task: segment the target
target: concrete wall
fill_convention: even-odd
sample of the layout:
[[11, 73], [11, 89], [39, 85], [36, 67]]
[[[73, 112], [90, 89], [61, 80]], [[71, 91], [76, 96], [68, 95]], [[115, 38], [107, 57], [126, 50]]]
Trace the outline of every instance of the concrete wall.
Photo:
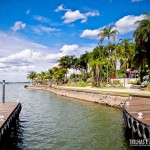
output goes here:
[[119, 78], [117, 79], [111, 79], [112, 84], [113, 82], [113, 80], [119, 80], [120, 82], [123, 86], [123, 87], [130, 88], [134, 85], [129, 83], [132, 82], [134, 82], [138, 79], [136, 78]]
[[49, 91], [57, 94], [63, 96], [71, 97], [74, 98], [88, 101], [95, 102], [108, 105], [115, 107], [121, 108], [126, 100], [127, 98], [127, 96], [114, 95], [101, 93], [92, 92], [88, 92], [80, 90], [61, 89], [53, 87], [49, 88], [48, 86], [48, 88], [40, 87], [28, 87], [34, 89], [39, 89]]

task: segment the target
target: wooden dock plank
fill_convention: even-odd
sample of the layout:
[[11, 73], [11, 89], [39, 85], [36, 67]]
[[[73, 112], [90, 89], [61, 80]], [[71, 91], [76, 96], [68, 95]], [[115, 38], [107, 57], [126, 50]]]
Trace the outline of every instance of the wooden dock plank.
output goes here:
[[[129, 104], [128, 106], [126, 102], [124, 107], [128, 114], [129, 114], [136, 119], [144, 124], [148, 126], [150, 126], [150, 98], [146, 97], [135, 97], [137, 96], [133, 97], [135, 96], [131, 97], [132, 98], [128, 100]], [[138, 118], [138, 114], [139, 112], [143, 113], [143, 118]]]
[[20, 102], [11, 102], [9, 103], [0, 103], [0, 116], [4, 116], [4, 120], [0, 120], [0, 129], [3, 125], [4, 123], [5, 125], [5, 122], [10, 116], [17, 107], [19, 103]]

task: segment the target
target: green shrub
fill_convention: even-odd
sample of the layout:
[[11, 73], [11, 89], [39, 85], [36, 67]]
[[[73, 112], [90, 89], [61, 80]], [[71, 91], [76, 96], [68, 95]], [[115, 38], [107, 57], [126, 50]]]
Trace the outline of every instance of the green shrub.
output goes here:
[[120, 80], [115, 80], [112, 82], [116, 85], [120, 84]]
[[78, 82], [74, 85], [80, 87], [84, 87], [89, 86], [89, 83], [81, 81], [82, 82]]
[[132, 84], [136, 85], [140, 85], [141, 84], [140, 79], [138, 79]]
[[106, 87], [106, 82], [102, 82], [102, 87]]

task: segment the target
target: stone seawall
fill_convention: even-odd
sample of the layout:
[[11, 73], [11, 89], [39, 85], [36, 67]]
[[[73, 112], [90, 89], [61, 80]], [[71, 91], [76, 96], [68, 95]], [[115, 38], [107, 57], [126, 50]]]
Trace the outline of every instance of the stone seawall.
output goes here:
[[115, 107], [121, 108], [126, 100], [127, 98], [127, 96], [116, 95], [112, 94], [114, 95], [107, 93], [107, 94], [102, 92], [100, 93], [92, 91], [91, 92], [87, 91], [71, 89], [62, 89], [54, 87], [43, 87], [31, 86], [26, 87], [30, 89], [35, 89], [49, 91], [62, 96], [65, 96], [74, 98], [88, 101], [95, 102], [102, 104], [104, 104]]

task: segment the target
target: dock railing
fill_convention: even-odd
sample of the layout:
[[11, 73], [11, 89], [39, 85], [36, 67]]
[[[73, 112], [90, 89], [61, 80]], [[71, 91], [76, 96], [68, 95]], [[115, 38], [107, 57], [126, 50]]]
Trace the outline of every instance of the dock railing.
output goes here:
[[[132, 102], [132, 100], [134, 101], [137, 98], [135, 97], [139, 98], [138, 96], [131, 95], [130, 94], [128, 98], [125, 102], [123, 106], [123, 116], [125, 124], [128, 129], [132, 129], [129, 131], [139, 136], [137, 137], [140, 138], [141, 138], [145, 140], [146, 141], [150, 141], [150, 127], [148, 123], [147, 125], [144, 121], [145, 118], [143, 116], [142, 109], [144, 112], [143, 106], [140, 112], [140, 109], [136, 110], [135, 107], [135, 103]], [[141, 108], [141, 106], [139, 105], [137, 105], [136, 108]], [[141, 98], [140, 100], [142, 101], [142, 97], [139, 97]], [[145, 110], [145, 112], [148, 112], [148, 110]], [[144, 96], [143, 99], [145, 98]], [[132, 99], [134, 98], [134, 100]], [[136, 117], [135, 115], [136, 113]], [[144, 104], [144, 101], [143, 102]]]

